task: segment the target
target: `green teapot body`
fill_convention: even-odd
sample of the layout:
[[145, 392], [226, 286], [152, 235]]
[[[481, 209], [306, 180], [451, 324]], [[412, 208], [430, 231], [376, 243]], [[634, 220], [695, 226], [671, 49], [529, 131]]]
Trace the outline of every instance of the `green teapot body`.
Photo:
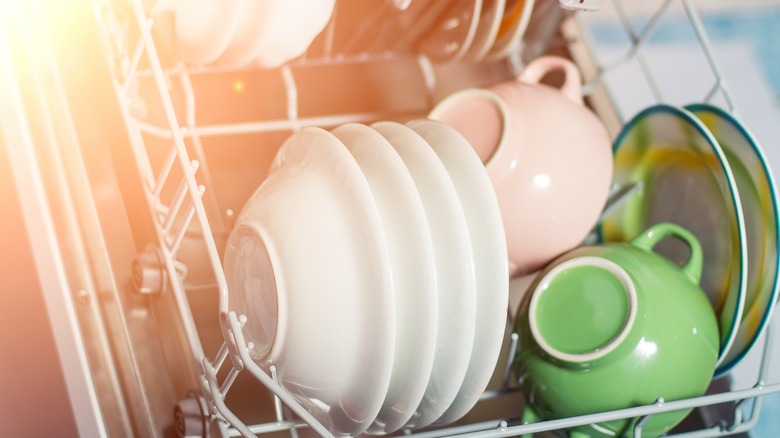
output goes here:
[[[692, 234], [674, 224], [662, 223], [654, 226], [626, 244], [611, 243], [575, 249], [563, 255], [543, 270], [531, 285], [518, 310], [514, 329], [519, 336], [513, 371], [526, 397], [525, 422], [560, 418], [650, 404], [661, 398], [667, 401], [698, 396], [704, 393], [712, 378], [719, 350], [719, 337], [716, 317], [709, 301], [698, 285], [701, 272], [701, 247]], [[670, 235], [683, 239], [691, 249], [690, 260], [680, 268], [651, 250], [657, 241]], [[619, 420], [576, 428], [576, 433], [600, 437], [633, 436], [633, 420]], [[690, 411], [676, 411], [652, 416], [643, 427], [643, 436], [653, 437], [663, 434], [680, 422]]]

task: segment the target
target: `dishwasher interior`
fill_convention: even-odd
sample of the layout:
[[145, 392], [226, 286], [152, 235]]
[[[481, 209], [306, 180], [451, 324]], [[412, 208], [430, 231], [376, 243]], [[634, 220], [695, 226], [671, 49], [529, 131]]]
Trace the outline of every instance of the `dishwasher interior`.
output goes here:
[[[436, 103], [454, 91], [515, 78], [527, 63], [544, 54], [565, 55], [581, 67], [587, 101], [614, 137], [625, 121], [615, 109], [603, 66], [596, 62], [583, 17], [600, 11], [569, 11], [554, 0], [537, 0], [522, 45], [506, 57], [488, 62], [438, 62], [415, 52], [410, 45], [387, 43], [399, 35], [372, 23], [398, 6], [389, 0], [339, 0], [332, 18], [303, 56], [276, 68], [189, 67], [175, 62], [170, 15], [149, 16], [152, 5], [140, 0], [82, 0], [66, 5], [43, 1], [8, 6], [2, 19], [2, 93], [13, 105], [0, 118], [29, 232], [37, 266], [78, 431], [83, 436], [179, 436], [330, 435], [275, 381], [275, 370], [264, 370], [252, 361], [241, 332], [245, 320], [228, 309], [227, 287], [222, 265], [226, 240], [243, 205], [267, 176], [278, 148], [291, 134], [305, 126], [331, 128], [348, 122], [405, 121], [425, 117]], [[508, 376], [513, 345], [508, 323], [499, 363], [478, 405], [454, 425], [398, 434], [422, 436], [504, 436], [538, 434], [614, 419], [639, 418], [633, 436], [640, 436], [642, 422], [658, 413], [696, 407], [695, 414], [671, 433], [683, 436], [723, 436], [744, 433], [756, 423], [762, 394], [780, 391], [780, 386], [765, 382], [769, 355], [767, 347], [755, 387], [731, 392], [727, 376], [714, 381], [706, 396], [522, 425], [523, 396]], [[684, 9], [708, 59], [713, 56], [695, 8], [687, 0], [658, 2], [649, 29], [671, 8]], [[713, 60], [713, 82], [701, 101], [733, 102]], [[626, 22], [633, 46], [626, 58], [640, 59], [645, 36]], [[631, 8], [619, 0], [602, 8]], [[555, 83], [561, 79], [552, 74], [544, 80]]]

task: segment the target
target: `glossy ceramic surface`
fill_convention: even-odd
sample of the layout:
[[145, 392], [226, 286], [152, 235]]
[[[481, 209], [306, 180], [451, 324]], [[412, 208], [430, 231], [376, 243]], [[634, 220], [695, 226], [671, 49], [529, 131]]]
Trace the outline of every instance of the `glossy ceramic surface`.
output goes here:
[[[264, 68], [275, 68], [302, 55], [309, 47], [317, 35], [321, 33], [331, 19], [335, 5], [335, 0], [265, 0], [261, 1], [245, 0], [249, 4], [247, 13], [252, 12], [266, 14], [263, 18], [254, 17], [254, 22], [250, 18], [244, 17], [251, 22], [246, 24], [249, 28], [245, 40], [250, 52], [254, 52], [254, 65]], [[258, 20], [262, 20], [263, 25], [258, 24]]]
[[232, 67], [242, 67], [249, 64], [256, 56], [258, 51], [258, 45], [257, 36], [268, 28], [270, 20], [272, 20], [273, 9], [276, 2], [272, 1], [254, 1], [244, 0], [240, 2], [239, 11], [239, 18], [235, 32], [226, 49], [216, 61], [217, 64]]
[[497, 60], [505, 57], [513, 51], [518, 50], [522, 42], [522, 39], [528, 26], [534, 8], [535, 0], [507, 0], [504, 9], [504, 11], [496, 38], [487, 56], [487, 60]]
[[152, 10], [150, 15], [154, 17], [161, 13], [171, 13], [173, 17], [173, 50], [178, 60], [190, 65], [201, 66], [215, 61], [227, 48], [236, 30], [239, 21], [242, 0], [173, 0], [168, 2], [162, 2]]
[[244, 333], [246, 340], [254, 345], [250, 353], [262, 367], [276, 365], [279, 383], [334, 434], [357, 435], [365, 431], [379, 412], [389, 387], [395, 350], [396, 319], [393, 280], [390, 275], [390, 256], [377, 205], [361, 169], [341, 142], [329, 132], [316, 128], [305, 128], [288, 138], [279, 151], [279, 163], [248, 201], [239, 216], [226, 247], [224, 264], [229, 290], [229, 309], [247, 317]]
[[438, 418], [452, 403], [464, 379], [473, 347], [476, 315], [476, 283], [473, 252], [465, 215], [454, 185], [441, 161], [428, 143], [412, 129], [402, 124], [391, 122], [381, 122], [371, 126], [386, 138], [399, 154], [411, 175], [422, 200], [434, 245], [435, 275], [437, 282], [439, 313], [435, 356], [431, 375], [423, 398], [412, 417], [404, 427], [417, 428], [428, 425]]
[[480, 20], [480, 14], [484, 0], [459, 0], [445, 10], [443, 15], [439, 16], [435, 25], [431, 27], [417, 44], [417, 50], [434, 60], [442, 62], [452, 62], [461, 60], [469, 49], [476, 35]]
[[[436, 26], [440, 17], [447, 11], [456, 8], [458, 3], [470, 4], [470, 1], [448, 0], [413, 0], [408, 7], [402, 10], [387, 8], [372, 11], [366, 15], [367, 19], [353, 31], [344, 37], [349, 52], [356, 53], [363, 51], [376, 53], [385, 50], [394, 50], [398, 51], [411, 50], [416, 43]], [[361, 19], [359, 17], [354, 23], [360, 23]], [[354, 38], [355, 33], [360, 38]]]
[[777, 191], [773, 175], [761, 146], [744, 125], [726, 111], [708, 104], [698, 104], [685, 107], [691, 112], [708, 128], [721, 147], [732, 170], [739, 193], [745, 221], [748, 262], [746, 296], [744, 310], [734, 344], [716, 370], [716, 376], [727, 372], [743, 358], [756, 342], [758, 338], [766, 328], [776, 304], [778, 291], [778, 256], [779, 236]]
[[[612, 214], [603, 219], [601, 231], [604, 241], [624, 242], [652, 224], [665, 221], [679, 224], [693, 233], [704, 248], [704, 262], [701, 284], [719, 318], [721, 341], [720, 365], [725, 358], [736, 338], [738, 326], [743, 314], [747, 284], [747, 270], [748, 264], [744, 215], [735, 179], [725, 154], [708, 129], [688, 111], [665, 105], [657, 105], [643, 110], [625, 125], [614, 144], [614, 182], [620, 186], [641, 184], [641, 189]], [[656, 251], [675, 262], [683, 262], [687, 256], [687, 248], [674, 241], [661, 243]]]
[[[710, 383], [719, 351], [717, 320], [705, 294], [697, 285], [702, 265], [702, 249], [692, 234], [674, 224], [661, 222], [625, 244], [613, 243], [575, 249], [563, 255], [542, 271], [521, 303], [514, 329], [519, 336], [514, 372], [528, 401], [524, 415], [524, 422], [580, 415], [652, 403], [660, 396], [666, 401], [702, 395]], [[620, 420], [579, 427], [574, 429], [591, 437], [632, 436], [633, 420]], [[681, 268], [653, 252], [652, 248], [667, 237], [677, 238], [689, 247], [690, 257]], [[684, 419], [688, 412], [671, 412], [652, 416], [643, 427], [643, 436], [659, 436]]]
[[[352, 123], [337, 127], [332, 132], [346, 147], [355, 159], [367, 180], [377, 205], [390, 255], [390, 270], [396, 303], [396, 340], [390, 385], [381, 410], [368, 430], [369, 433], [381, 434], [395, 432], [410, 419], [422, 399], [431, 374], [437, 338], [438, 318], [438, 301], [434, 259], [433, 243], [424, 207], [411, 175], [400, 156], [383, 136], [368, 126]], [[374, 239], [382, 237], [356, 234], [351, 238]]]
[[503, 16], [506, 0], [483, 0], [482, 9], [480, 13], [479, 22], [473, 42], [467, 51], [465, 57], [472, 61], [479, 62], [485, 57], [492, 47], [498, 34]]
[[[447, 97], [432, 110], [429, 117], [444, 122], [458, 130], [469, 142], [484, 162], [500, 203], [508, 246], [510, 274], [514, 276], [536, 271], [555, 257], [579, 244], [596, 223], [607, 198], [612, 172], [611, 142], [605, 128], [595, 115], [582, 104], [579, 71], [571, 62], [559, 57], [541, 57], [528, 64], [518, 79], [492, 85], [485, 89], [461, 90]], [[564, 71], [565, 79], [560, 89], [538, 83], [544, 76], [553, 71]]]
[[464, 210], [474, 253], [475, 270], [477, 283], [476, 328], [472, 353], [466, 375], [453, 403], [434, 424], [451, 423], [466, 414], [476, 403], [489, 382], [499, 356], [506, 320], [508, 300], [508, 273], [506, 243], [498, 202], [484, 167], [470, 145], [457, 131], [443, 123], [431, 120], [414, 120], [407, 124], [428, 142], [444, 165], [454, 185]]

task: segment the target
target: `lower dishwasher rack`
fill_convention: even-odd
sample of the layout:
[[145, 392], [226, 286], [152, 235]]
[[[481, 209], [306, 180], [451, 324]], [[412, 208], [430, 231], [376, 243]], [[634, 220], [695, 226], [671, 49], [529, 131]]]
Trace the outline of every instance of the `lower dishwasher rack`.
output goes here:
[[[141, 0], [114, 1], [95, 0], [93, 9], [102, 32], [113, 84], [128, 134], [157, 241], [133, 262], [133, 280], [140, 292], [173, 294], [199, 385], [175, 409], [176, 428], [182, 436], [208, 436], [212, 433], [228, 436], [251, 436], [278, 432], [332, 436], [275, 381], [274, 368], [265, 373], [251, 358], [241, 330], [246, 318], [229, 310], [228, 293], [221, 260], [221, 248], [239, 202], [233, 204], [217, 197], [215, 174], [221, 170], [218, 155], [206, 144], [212, 138], [286, 134], [308, 125], [330, 127], [345, 123], [423, 116], [443, 94], [469, 84], [441, 84], [449, 66], [435, 65], [425, 57], [395, 53], [344, 55], [334, 52], [327, 37], [339, 23], [331, 23], [325, 32], [323, 48], [276, 70], [263, 72], [238, 72], [238, 79], [224, 79], [226, 90], [239, 97], [252, 73], [281, 86], [264, 103], [275, 108], [259, 120], [206, 122], [198, 111], [211, 104], [198, 84], [208, 78], [229, 76], [231, 72], [208, 68], [193, 69], [168, 63], [154, 33], [156, 22], [148, 16]], [[639, 418], [632, 433], [639, 438], [645, 419], [662, 412], [728, 404], [730, 420], [679, 433], [674, 436], [698, 437], [725, 436], [744, 432], [756, 425], [763, 395], [780, 391], [780, 384], [766, 384], [772, 340], [767, 335], [758, 379], [752, 388], [712, 393], [701, 397], [672, 401], [658, 400], [651, 405], [524, 425], [515, 417], [521, 410], [492, 409], [486, 420], [470, 416], [453, 426], [405, 434], [421, 437], [452, 436], [491, 437], [533, 434], [618, 419]], [[600, 79], [610, 67], [597, 65], [578, 13], [563, 12], [554, 1], [537, 2], [542, 17], [530, 31], [524, 50], [495, 65], [460, 67], [476, 71], [477, 85], [517, 74], [524, 62], [545, 52], [562, 51], [579, 65], [587, 82], [589, 102], [613, 135], [623, 122], [613, 108], [608, 86]], [[301, 105], [307, 78], [323, 74], [334, 66], [375, 71], [395, 69], [412, 72], [409, 86], [418, 91], [415, 102], [400, 104], [390, 99], [374, 108], [319, 114]], [[683, 7], [716, 79], [703, 101], [719, 96], [733, 112], [733, 104], [697, 12], [688, 0], [664, 0], [643, 30], [637, 33], [623, 11], [622, 0], [613, 2], [632, 46], [623, 61], [634, 59], [644, 66], [641, 49], [669, 6]], [[255, 423], [245, 420], [225, 402], [238, 376], [251, 375], [272, 393], [274, 414], [271, 420]], [[218, 348], [206, 348], [191, 309], [191, 290], [217, 294], [221, 342]], [[509, 363], [499, 370], [480, 404], [520, 404], [519, 391], [508, 382]], [[513, 354], [513, 337], [507, 336], [501, 365]], [[652, 82], [652, 71], [644, 68], [645, 79]]]

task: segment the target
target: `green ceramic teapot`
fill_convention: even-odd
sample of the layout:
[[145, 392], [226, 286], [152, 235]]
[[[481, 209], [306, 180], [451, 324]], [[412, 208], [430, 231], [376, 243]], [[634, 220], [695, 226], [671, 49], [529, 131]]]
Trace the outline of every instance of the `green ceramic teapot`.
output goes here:
[[[703, 395], [712, 377], [719, 350], [719, 337], [716, 317], [709, 301], [698, 285], [702, 267], [702, 252], [700, 244], [690, 232], [674, 224], [660, 222], [627, 243], [609, 243], [575, 249], [556, 259], [537, 276], [519, 307], [514, 329], [519, 337], [513, 372], [526, 397], [523, 419], [525, 423], [592, 413], [654, 403], [660, 397], [667, 401]], [[612, 437], [633, 435], [635, 419], [614, 421], [579, 427], [570, 431], [570, 436]], [[657, 242], [668, 236], [678, 237], [690, 247], [690, 259], [680, 268], [651, 250]], [[642, 436], [654, 437], [663, 434], [681, 421], [690, 411], [676, 411], [652, 416], [642, 429]]]

